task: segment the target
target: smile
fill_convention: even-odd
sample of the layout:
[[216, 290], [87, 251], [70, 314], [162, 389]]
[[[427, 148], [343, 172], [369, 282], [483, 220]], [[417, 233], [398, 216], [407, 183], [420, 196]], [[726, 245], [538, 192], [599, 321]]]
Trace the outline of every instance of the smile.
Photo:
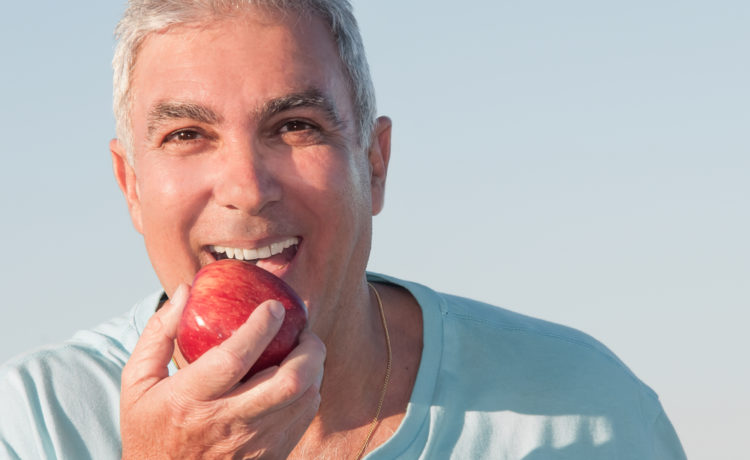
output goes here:
[[243, 248], [236, 248], [214, 245], [209, 247], [210, 251], [214, 254], [217, 260], [228, 258], [252, 262], [256, 262], [260, 260], [269, 258], [281, 254], [287, 249], [299, 244], [300, 239], [296, 237], [292, 237], [282, 241], [273, 243], [267, 246], [249, 249]]

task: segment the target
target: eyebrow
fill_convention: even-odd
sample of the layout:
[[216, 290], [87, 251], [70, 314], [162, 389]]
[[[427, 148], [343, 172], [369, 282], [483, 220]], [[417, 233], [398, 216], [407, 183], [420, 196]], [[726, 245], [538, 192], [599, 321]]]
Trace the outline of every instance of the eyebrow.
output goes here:
[[[268, 100], [253, 112], [254, 117], [261, 122], [286, 111], [299, 108], [312, 108], [322, 111], [327, 120], [339, 127], [344, 124], [332, 99], [319, 90], [313, 88], [300, 92], [288, 94]], [[213, 110], [205, 106], [195, 103], [179, 101], [160, 101], [149, 112], [147, 118], [147, 137], [151, 138], [161, 125], [171, 120], [186, 119], [207, 124], [220, 124], [224, 119]]]
[[158, 103], [149, 111], [147, 119], [147, 129], [148, 137], [151, 138], [159, 126], [170, 120], [181, 119], [188, 119], [207, 124], [217, 124], [222, 121], [222, 117], [207, 107], [194, 103], [175, 101], [163, 101]]
[[263, 104], [254, 114], [258, 120], [267, 120], [278, 114], [288, 110], [299, 108], [312, 108], [322, 111], [324, 115], [329, 121], [338, 126], [343, 124], [343, 120], [340, 116], [332, 99], [317, 89], [313, 88], [300, 92], [292, 93], [271, 99]]

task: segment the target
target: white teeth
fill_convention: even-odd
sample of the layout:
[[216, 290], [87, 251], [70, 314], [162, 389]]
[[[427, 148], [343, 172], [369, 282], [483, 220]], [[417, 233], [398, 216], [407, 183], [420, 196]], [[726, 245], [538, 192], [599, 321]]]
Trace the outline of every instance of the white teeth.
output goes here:
[[299, 243], [299, 239], [295, 237], [279, 242], [272, 243], [268, 246], [250, 249], [238, 248], [234, 248], [215, 245], [210, 247], [211, 251], [218, 254], [225, 253], [228, 258], [232, 258], [240, 260], [253, 260], [267, 258], [282, 252], [287, 248]]

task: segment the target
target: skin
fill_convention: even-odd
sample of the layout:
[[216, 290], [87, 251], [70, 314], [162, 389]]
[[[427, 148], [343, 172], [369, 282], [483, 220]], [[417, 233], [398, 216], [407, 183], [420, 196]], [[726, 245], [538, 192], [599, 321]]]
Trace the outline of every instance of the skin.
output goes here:
[[[351, 457], [364, 439], [382, 386], [385, 346], [378, 308], [363, 276], [370, 248], [372, 216], [382, 209], [390, 146], [391, 122], [380, 117], [369, 146], [359, 147], [349, 90], [335, 50], [335, 44], [321, 21], [252, 10], [239, 17], [195, 25], [179, 25], [148, 37], [140, 48], [133, 76], [131, 117], [135, 148], [133, 165], [117, 139], [110, 144], [115, 175], [126, 199], [135, 228], [142, 234], [151, 262], [171, 301], [151, 319], [122, 375], [121, 421], [124, 458], [142, 458], [162, 451], [179, 458], [307, 457], [329, 450], [328, 458]], [[283, 364], [236, 385], [277, 330], [281, 320], [273, 315], [276, 302], [266, 302], [234, 336], [170, 378], [165, 369], [173, 353], [176, 326], [191, 281], [199, 268], [214, 261], [211, 244], [251, 249], [296, 236], [302, 241], [292, 259], [258, 263], [292, 285], [309, 308], [309, 326], [298, 347]], [[421, 354], [421, 313], [411, 296], [395, 287], [379, 286], [389, 318], [394, 351], [394, 376], [384, 408], [384, 419], [368, 450], [387, 440], [403, 416]]]

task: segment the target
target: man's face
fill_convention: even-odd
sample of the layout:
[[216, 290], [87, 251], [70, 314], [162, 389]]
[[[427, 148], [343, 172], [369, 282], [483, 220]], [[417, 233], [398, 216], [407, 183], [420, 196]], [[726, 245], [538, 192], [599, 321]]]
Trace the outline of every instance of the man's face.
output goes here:
[[364, 151], [356, 145], [358, 137], [349, 90], [331, 36], [321, 21], [292, 15], [280, 16], [257, 12], [238, 18], [194, 26], [178, 26], [149, 36], [140, 48], [133, 76], [131, 113], [135, 156], [133, 168], [127, 164], [121, 145], [115, 140], [111, 145], [116, 176], [126, 197], [134, 225], [143, 235], [149, 256], [164, 289], [171, 294], [179, 283], [190, 283], [200, 267], [227, 256], [257, 260], [257, 264], [289, 282], [307, 303], [313, 325], [319, 305], [335, 305], [339, 295], [361, 282], [368, 255], [371, 235], [371, 216], [381, 208], [390, 137], [390, 123], [379, 119], [377, 142]]

